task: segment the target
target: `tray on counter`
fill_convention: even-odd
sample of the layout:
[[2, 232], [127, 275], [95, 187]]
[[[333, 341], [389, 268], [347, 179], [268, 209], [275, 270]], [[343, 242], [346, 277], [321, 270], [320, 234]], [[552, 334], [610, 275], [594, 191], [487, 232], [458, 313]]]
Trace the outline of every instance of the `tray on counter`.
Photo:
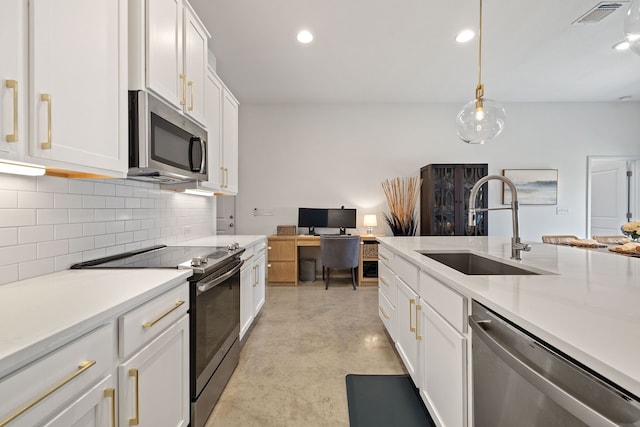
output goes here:
[[589, 239], [573, 239], [575, 240], [571, 240], [564, 242], [560, 243], [563, 245], [580, 247], [589, 248], [606, 248], [607, 246], [608, 245]]
[[[632, 249], [622, 248], [622, 246], [615, 246], [609, 248], [609, 251], [617, 253], [636, 257], [640, 257], [640, 251], [638, 250]], [[640, 244], [638, 244], [638, 247], [640, 247]]]

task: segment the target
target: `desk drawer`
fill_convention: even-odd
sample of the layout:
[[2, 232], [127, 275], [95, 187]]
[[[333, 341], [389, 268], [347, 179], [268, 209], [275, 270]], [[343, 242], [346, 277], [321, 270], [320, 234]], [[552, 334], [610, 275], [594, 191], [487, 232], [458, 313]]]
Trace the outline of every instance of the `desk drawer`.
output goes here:
[[296, 254], [296, 243], [294, 238], [284, 239], [276, 239], [270, 238], [268, 244], [267, 249], [268, 253], [267, 255], [269, 262], [274, 261], [294, 261]]
[[125, 358], [157, 336], [186, 313], [189, 307], [189, 284], [185, 283], [153, 299], [120, 317], [120, 332], [119, 336], [120, 342], [119, 349], [121, 358]]
[[270, 261], [267, 265], [268, 269], [267, 271], [268, 283], [296, 283], [296, 266], [295, 262], [291, 262], [287, 261], [284, 262], [280, 261]]
[[[12, 427], [40, 425], [43, 420], [57, 413], [62, 406], [96, 383], [115, 367], [116, 363], [115, 351], [116, 337], [115, 323], [110, 323], [60, 348], [4, 379], [0, 383], [0, 395], [2, 399], [0, 406], [0, 424], [24, 408], [28, 408], [8, 424]], [[29, 403], [41, 398], [39, 402], [32, 405]]]

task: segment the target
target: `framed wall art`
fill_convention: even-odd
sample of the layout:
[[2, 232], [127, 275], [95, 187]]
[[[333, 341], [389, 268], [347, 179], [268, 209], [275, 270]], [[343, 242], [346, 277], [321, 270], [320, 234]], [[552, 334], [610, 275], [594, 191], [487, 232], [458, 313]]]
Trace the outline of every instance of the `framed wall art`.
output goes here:
[[[516, 187], [519, 203], [523, 205], [557, 205], [558, 169], [503, 169], [503, 175], [511, 180]], [[503, 197], [502, 204], [508, 204], [511, 202], [511, 191], [507, 185], [503, 183]]]

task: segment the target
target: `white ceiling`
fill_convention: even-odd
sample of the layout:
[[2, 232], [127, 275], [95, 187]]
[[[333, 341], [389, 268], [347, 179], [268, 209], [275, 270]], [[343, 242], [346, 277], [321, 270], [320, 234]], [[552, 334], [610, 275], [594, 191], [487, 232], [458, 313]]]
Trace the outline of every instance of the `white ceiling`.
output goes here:
[[[464, 103], [472, 99], [477, 81], [477, 38], [463, 46], [455, 42], [456, 33], [465, 28], [477, 29], [479, 2], [473, 0], [189, 0], [213, 36], [209, 45], [217, 59], [217, 72], [242, 103], [438, 103], [447, 102]], [[485, 86], [485, 96], [503, 102], [561, 102], [616, 101], [622, 96], [632, 96], [632, 101], [640, 101], [640, 56], [631, 51], [619, 52], [612, 49], [613, 44], [623, 40], [623, 23], [629, 2], [596, 24], [571, 24], [597, 4], [599, 0], [484, 0], [482, 79]], [[308, 46], [296, 42], [296, 33], [302, 28], [311, 30], [315, 38]]]

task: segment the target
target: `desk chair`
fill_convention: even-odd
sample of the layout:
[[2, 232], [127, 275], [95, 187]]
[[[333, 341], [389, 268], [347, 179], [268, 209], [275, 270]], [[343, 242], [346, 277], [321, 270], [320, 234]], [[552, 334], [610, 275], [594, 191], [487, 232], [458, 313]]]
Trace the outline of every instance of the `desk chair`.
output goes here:
[[358, 265], [359, 261], [360, 241], [359, 236], [320, 236], [321, 255], [321, 259], [324, 270], [325, 266], [327, 272], [325, 289], [328, 289], [331, 269], [350, 269], [351, 271], [353, 290], [356, 290], [356, 286], [355, 269]]
[[560, 244], [571, 241], [572, 240], [577, 240], [578, 238], [577, 236], [573, 235], [543, 235], [542, 238], [542, 242], [545, 243], [556, 244]]

